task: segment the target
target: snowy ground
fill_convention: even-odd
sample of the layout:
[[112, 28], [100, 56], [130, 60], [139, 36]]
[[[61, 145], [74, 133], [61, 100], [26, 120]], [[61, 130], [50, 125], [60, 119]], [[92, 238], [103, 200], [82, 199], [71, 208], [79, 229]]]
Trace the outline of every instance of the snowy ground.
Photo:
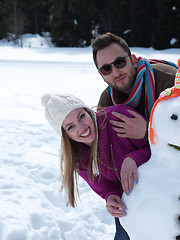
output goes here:
[[[66, 207], [63, 194], [59, 192], [61, 180], [59, 169], [59, 140], [57, 135], [51, 128], [44, 117], [44, 110], [40, 103], [41, 95], [48, 92], [70, 93], [75, 95], [83, 100], [90, 106], [96, 105], [100, 94], [106, 86], [94, 67], [90, 48], [49, 48], [42, 40], [37, 37], [23, 48], [15, 47], [10, 43], [0, 42], [0, 119], [0, 135], [1, 133], [0, 156], [0, 240], [73, 240], [112, 240], [115, 232], [114, 219], [106, 212], [104, 200], [100, 199], [80, 178], [79, 183], [80, 199], [78, 202], [78, 207], [74, 209]], [[176, 63], [180, 55], [180, 49], [171, 49], [160, 51], [156, 51], [152, 49], [136, 48], [131, 48], [132, 52], [139, 56], [150, 58], [155, 58], [169, 60]]]

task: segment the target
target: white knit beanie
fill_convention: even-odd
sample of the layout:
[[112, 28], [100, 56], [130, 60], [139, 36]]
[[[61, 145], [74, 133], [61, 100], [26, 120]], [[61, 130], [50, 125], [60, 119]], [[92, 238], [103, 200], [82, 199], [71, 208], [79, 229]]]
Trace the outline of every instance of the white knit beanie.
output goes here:
[[93, 112], [89, 107], [84, 104], [84, 102], [74, 96], [67, 94], [55, 94], [55, 95], [46, 93], [42, 96], [41, 101], [42, 105], [45, 107], [45, 116], [46, 118], [50, 124], [59, 135], [61, 136], [61, 127], [64, 120], [69, 113], [74, 110], [78, 108], [84, 108], [88, 109], [92, 112]]

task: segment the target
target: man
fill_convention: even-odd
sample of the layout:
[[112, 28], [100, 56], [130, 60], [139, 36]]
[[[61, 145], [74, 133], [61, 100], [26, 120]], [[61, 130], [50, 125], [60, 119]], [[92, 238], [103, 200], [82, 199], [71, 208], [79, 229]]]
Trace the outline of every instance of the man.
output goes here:
[[[170, 63], [170, 64], [153, 61], [149, 62], [148, 60], [140, 58], [138, 59], [132, 54], [126, 42], [121, 38], [111, 33], [107, 33], [99, 36], [92, 44], [94, 62], [99, 72], [108, 86], [101, 95], [98, 106], [105, 107], [115, 104], [126, 104], [136, 110], [144, 116], [148, 118], [152, 107], [159, 94], [165, 89], [173, 86], [177, 69], [174, 64]], [[117, 115], [122, 121], [122, 123], [112, 122], [116, 127], [114, 129], [120, 137], [126, 137], [139, 139], [144, 137], [147, 138], [148, 125], [145, 120], [138, 115], [133, 115], [134, 118], [128, 118], [121, 115]]]
[[[126, 42], [121, 38], [111, 33], [105, 33], [107, 34], [100, 35], [92, 44], [94, 62], [99, 72], [104, 80], [108, 85], [108, 86], [103, 92], [100, 97], [98, 105], [100, 107], [106, 107], [115, 104], [126, 104], [134, 109], [148, 119], [153, 105], [155, 101], [159, 96], [159, 95], [164, 89], [172, 87], [174, 84], [175, 76], [177, 69], [175, 64], [163, 61], [153, 60], [149, 61], [140, 57], [141, 58], [136, 58], [136, 56], [131, 54], [131, 52]], [[110, 121], [114, 126], [113, 128], [119, 137], [140, 139], [145, 138], [147, 139], [148, 133], [148, 122], [137, 113], [130, 111], [132, 118], [129, 118], [121, 114], [114, 112], [114, 115], [123, 121]], [[117, 208], [118, 203], [122, 204], [122, 200], [118, 196], [112, 198], [108, 197], [106, 205], [107, 210], [111, 215], [115, 217], [116, 231], [115, 240], [126, 240], [130, 238], [121, 226], [119, 222]], [[132, 162], [128, 162], [124, 164], [121, 176], [121, 181], [124, 189], [131, 184], [132, 186], [132, 180], [137, 173], [137, 166]]]

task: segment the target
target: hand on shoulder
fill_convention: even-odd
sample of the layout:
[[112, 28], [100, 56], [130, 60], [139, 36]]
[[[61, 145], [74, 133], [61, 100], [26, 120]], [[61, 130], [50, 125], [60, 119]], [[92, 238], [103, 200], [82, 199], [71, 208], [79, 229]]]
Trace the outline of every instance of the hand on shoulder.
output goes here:
[[122, 121], [120, 121], [110, 120], [110, 123], [114, 125], [113, 128], [113, 129], [117, 134], [117, 136], [124, 138], [143, 139], [146, 133], [147, 129], [147, 123], [145, 119], [139, 114], [134, 111], [128, 109], [127, 111], [134, 117], [132, 118], [128, 117], [125, 115], [117, 112], [113, 112], [111, 113]]

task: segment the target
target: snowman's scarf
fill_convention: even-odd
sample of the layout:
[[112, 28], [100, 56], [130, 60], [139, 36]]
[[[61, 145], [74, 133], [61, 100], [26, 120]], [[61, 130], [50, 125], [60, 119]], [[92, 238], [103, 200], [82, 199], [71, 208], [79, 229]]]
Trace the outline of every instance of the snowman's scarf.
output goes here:
[[[150, 59], [148, 60], [144, 58], [139, 57], [138, 59], [137, 57], [137, 75], [133, 88], [129, 97], [123, 104], [124, 104], [132, 108], [136, 108], [136, 106], [138, 106], [140, 99], [142, 91], [143, 80], [144, 81], [145, 79], [145, 113], [147, 118], [151, 117], [150, 116], [151, 110], [156, 99], [155, 98], [155, 79], [153, 70], [150, 64], [157, 63], [162, 63], [166, 64], [171, 65], [177, 68], [177, 67], [174, 63], [163, 60]], [[115, 100], [115, 90], [111, 87], [110, 88], [111, 99], [112, 99], [114, 105], [118, 104]]]

